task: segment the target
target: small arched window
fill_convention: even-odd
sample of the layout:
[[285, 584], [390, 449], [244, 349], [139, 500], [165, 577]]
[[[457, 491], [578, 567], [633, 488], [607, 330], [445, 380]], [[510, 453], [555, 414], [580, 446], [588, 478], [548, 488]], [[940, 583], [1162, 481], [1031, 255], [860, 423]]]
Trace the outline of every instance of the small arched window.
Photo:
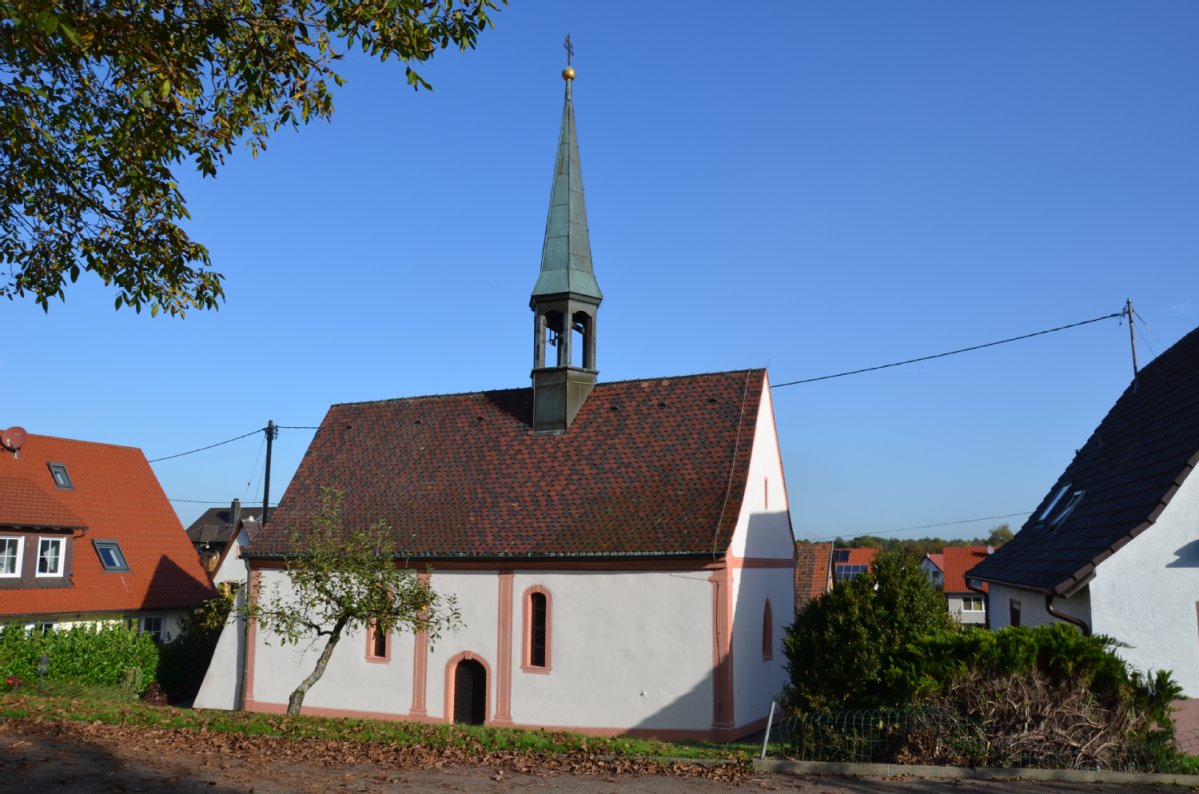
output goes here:
[[764, 604], [762, 631], [762, 656], [764, 661], [772, 660], [773, 656], [773, 622], [772, 607], [768, 598]]
[[524, 627], [523, 660], [522, 669], [527, 672], [548, 672], [551, 666], [551, 598], [547, 589], [539, 585], [526, 590], [524, 601]]

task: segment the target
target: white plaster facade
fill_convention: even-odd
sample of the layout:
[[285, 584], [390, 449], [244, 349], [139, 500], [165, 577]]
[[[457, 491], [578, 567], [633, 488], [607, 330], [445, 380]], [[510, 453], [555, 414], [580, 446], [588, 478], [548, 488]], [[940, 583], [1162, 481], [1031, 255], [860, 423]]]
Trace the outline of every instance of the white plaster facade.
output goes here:
[[[306, 694], [305, 713], [451, 722], [454, 666], [465, 657], [481, 662], [486, 671], [486, 723], [575, 729], [600, 734], [628, 733], [683, 738], [730, 738], [760, 729], [785, 679], [781, 639], [794, 614], [794, 546], [788, 502], [767, 382], [759, 405], [745, 495], [727, 553], [712, 559], [668, 561], [641, 558], [623, 562], [572, 559], [498, 567], [494, 560], [434, 566], [430, 580], [435, 591], [456, 596], [465, 626], [430, 645], [425, 638], [402, 632], [392, 636], [387, 660], [371, 659], [364, 630], [342, 637], [322, 679]], [[313, 669], [321, 645], [286, 645], [251, 628], [247, 645], [245, 708], [282, 712], [292, 689]], [[233, 622], [225, 629], [196, 706], [233, 709], [239, 700], [234, 682], [241, 677], [239, 626]], [[526, 597], [531, 588], [539, 588], [549, 599], [548, 659], [544, 670], [526, 666]], [[260, 587], [286, 586], [285, 572], [262, 568]]]
[[[1199, 697], [1199, 479], [1193, 474], [1184, 481], [1155, 523], [1097, 566], [1093, 577], [1083, 588], [1069, 598], [1054, 598], [1054, 609], [1085, 621], [1095, 633], [1110, 636], [1129, 646], [1116, 652], [1140, 671], [1169, 669], [1188, 697]], [[991, 626], [996, 629], [1010, 625], [1010, 604], [1014, 600], [1020, 603], [1021, 625], [1038, 626], [1058, 620], [1046, 611], [1045, 597], [1042, 593], [992, 583], [990, 587]]]

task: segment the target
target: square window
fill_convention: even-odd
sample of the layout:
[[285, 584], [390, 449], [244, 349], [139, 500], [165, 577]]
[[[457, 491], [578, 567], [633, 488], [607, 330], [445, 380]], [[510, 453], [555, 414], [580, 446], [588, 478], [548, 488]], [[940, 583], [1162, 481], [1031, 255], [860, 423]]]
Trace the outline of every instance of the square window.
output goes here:
[[0, 537], [0, 577], [19, 577], [21, 573], [22, 549], [22, 537]]
[[55, 538], [39, 538], [36, 576], [41, 577], [62, 576], [64, 568], [65, 545], [66, 539], [61, 537]]
[[63, 489], [73, 489], [73, 484], [69, 475], [65, 464], [61, 463], [49, 463], [48, 465], [54, 479], [56, 486]]
[[140, 619], [138, 630], [138, 634], [149, 634], [156, 640], [161, 639], [162, 633], [162, 617], [144, 617]]
[[99, 557], [105, 571], [128, 571], [129, 568], [118, 541], [114, 540], [93, 540], [93, 545]]

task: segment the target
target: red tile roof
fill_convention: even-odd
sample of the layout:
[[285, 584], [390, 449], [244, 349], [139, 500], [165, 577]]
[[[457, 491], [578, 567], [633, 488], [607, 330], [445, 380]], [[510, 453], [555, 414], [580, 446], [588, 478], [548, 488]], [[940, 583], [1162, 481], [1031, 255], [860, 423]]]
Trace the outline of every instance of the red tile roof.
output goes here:
[[[944, 584], [943, 589], [946, 594], [967, 594], [975, 592], [966, 586], [966, 572], [988, 556], [988, 548], [984, 546], [945, 546], [942, 556], [943, 560]], [[986, 592], [987, 588], [986, 582], [981, 582], [981, 589]]]
[[[214, 593], [190, 542], [142, 452], [135, 448], [65, 439], [30, 434], [16, 459], [7, 452], [0, 452], [0, 528], [21, 530], [31, 527], [86, 528], [86, 534], [75, 533], [71, 587], [12, 589], [0, 589], [0, 615], [50, 615], [194, 607]], [[105, 572], [90, 541], [98, 539], [118, 540], [130, 570], [125, 572]], [[50, 462], [65, 464], [73, 485], [71, 489], [57, 488], [48, 466]]]
[[84, 522], [30, 480], [14, 477], [0, 477], [0, 519], [5, 527], [24, 530], [53, 529], [80, 529], [86, 526]]
[[[1144, 367], [1105, 417], [1015, 537], [999, 551], [982, 561], [971, 574], [976, 578], [1045, 592], [1066, 593], [1085, 582], [1099, 564], [1142, 532], [1149, 529], [1199, 463], [1199, 327]], [[1059, 491], [1063, 498], [1053, 503]], [[1052, 515], [1043, 515], [1052, 506]]]
[[833, 543], [796, 543], [796, 605], [798, 609], [827, 592], [830, 578], [830, 556]]
[[253, 558], [286, 554], [290, 529], [306, 527], [321, 486], [335, 487], [346, 494], [343, 516], [348, 526], [364, 526], [383, 518], [392, 528], [399, 551], [411, 558], [471, 557], [476, 558], [719, 556], [725, 551], [737, 521], [744, 492], [765, 370], [745, 371], [597, 384], [566, 433], [540, 436], [531, 433], [531, 388], [335, 405], [329, 411], [270, 522], [246, 553]]

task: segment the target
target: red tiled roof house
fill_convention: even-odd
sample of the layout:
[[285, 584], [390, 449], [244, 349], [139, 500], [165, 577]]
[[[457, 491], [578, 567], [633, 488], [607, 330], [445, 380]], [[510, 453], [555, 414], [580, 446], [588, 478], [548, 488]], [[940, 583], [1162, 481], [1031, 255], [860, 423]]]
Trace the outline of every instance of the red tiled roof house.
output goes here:
[[140, 449], [31, 434], [0, 452], [0, 622], [39, 625], [64, 625], [97, 620], [135, 620], [142, 629], [170, 636], [177, 631], [180, 616], [214, 594], [182, 527]]
[[[785, 679], [780, 642], [794, 611], [794, 546], [767, 376], [762, 369], [597, 384], [595, 316], [601, 297], [591, 267], [569, 82], [540, 276], [533, 293], [535, 344], [532, 388], [342, 404], [331, 407], [280, 504], [244, 555], [264, 588], [287, 582], [282, 566], [291, 531], [307, 527], [321, 486], [345, 493], [343, 516], [349, 526], [386, 520], [407, 565], [432, 570], [431, 586], [458, 599], [465, 627], [430, 645], [426, 637], [396, 632], [383, 643], [370, 642], [366, 633], [339, 642], [326, 673], [304, 699], [305, 713], [562, 728], [595, 733], [726, 739], [758, 731]], [[316, 650], [283, 645], [251, 627], [241, 702], [251, 710], [283, 712], [291, 689], [312, 669]], [[231, 687], [205, 705], [233, 706], [238, 694]]]

